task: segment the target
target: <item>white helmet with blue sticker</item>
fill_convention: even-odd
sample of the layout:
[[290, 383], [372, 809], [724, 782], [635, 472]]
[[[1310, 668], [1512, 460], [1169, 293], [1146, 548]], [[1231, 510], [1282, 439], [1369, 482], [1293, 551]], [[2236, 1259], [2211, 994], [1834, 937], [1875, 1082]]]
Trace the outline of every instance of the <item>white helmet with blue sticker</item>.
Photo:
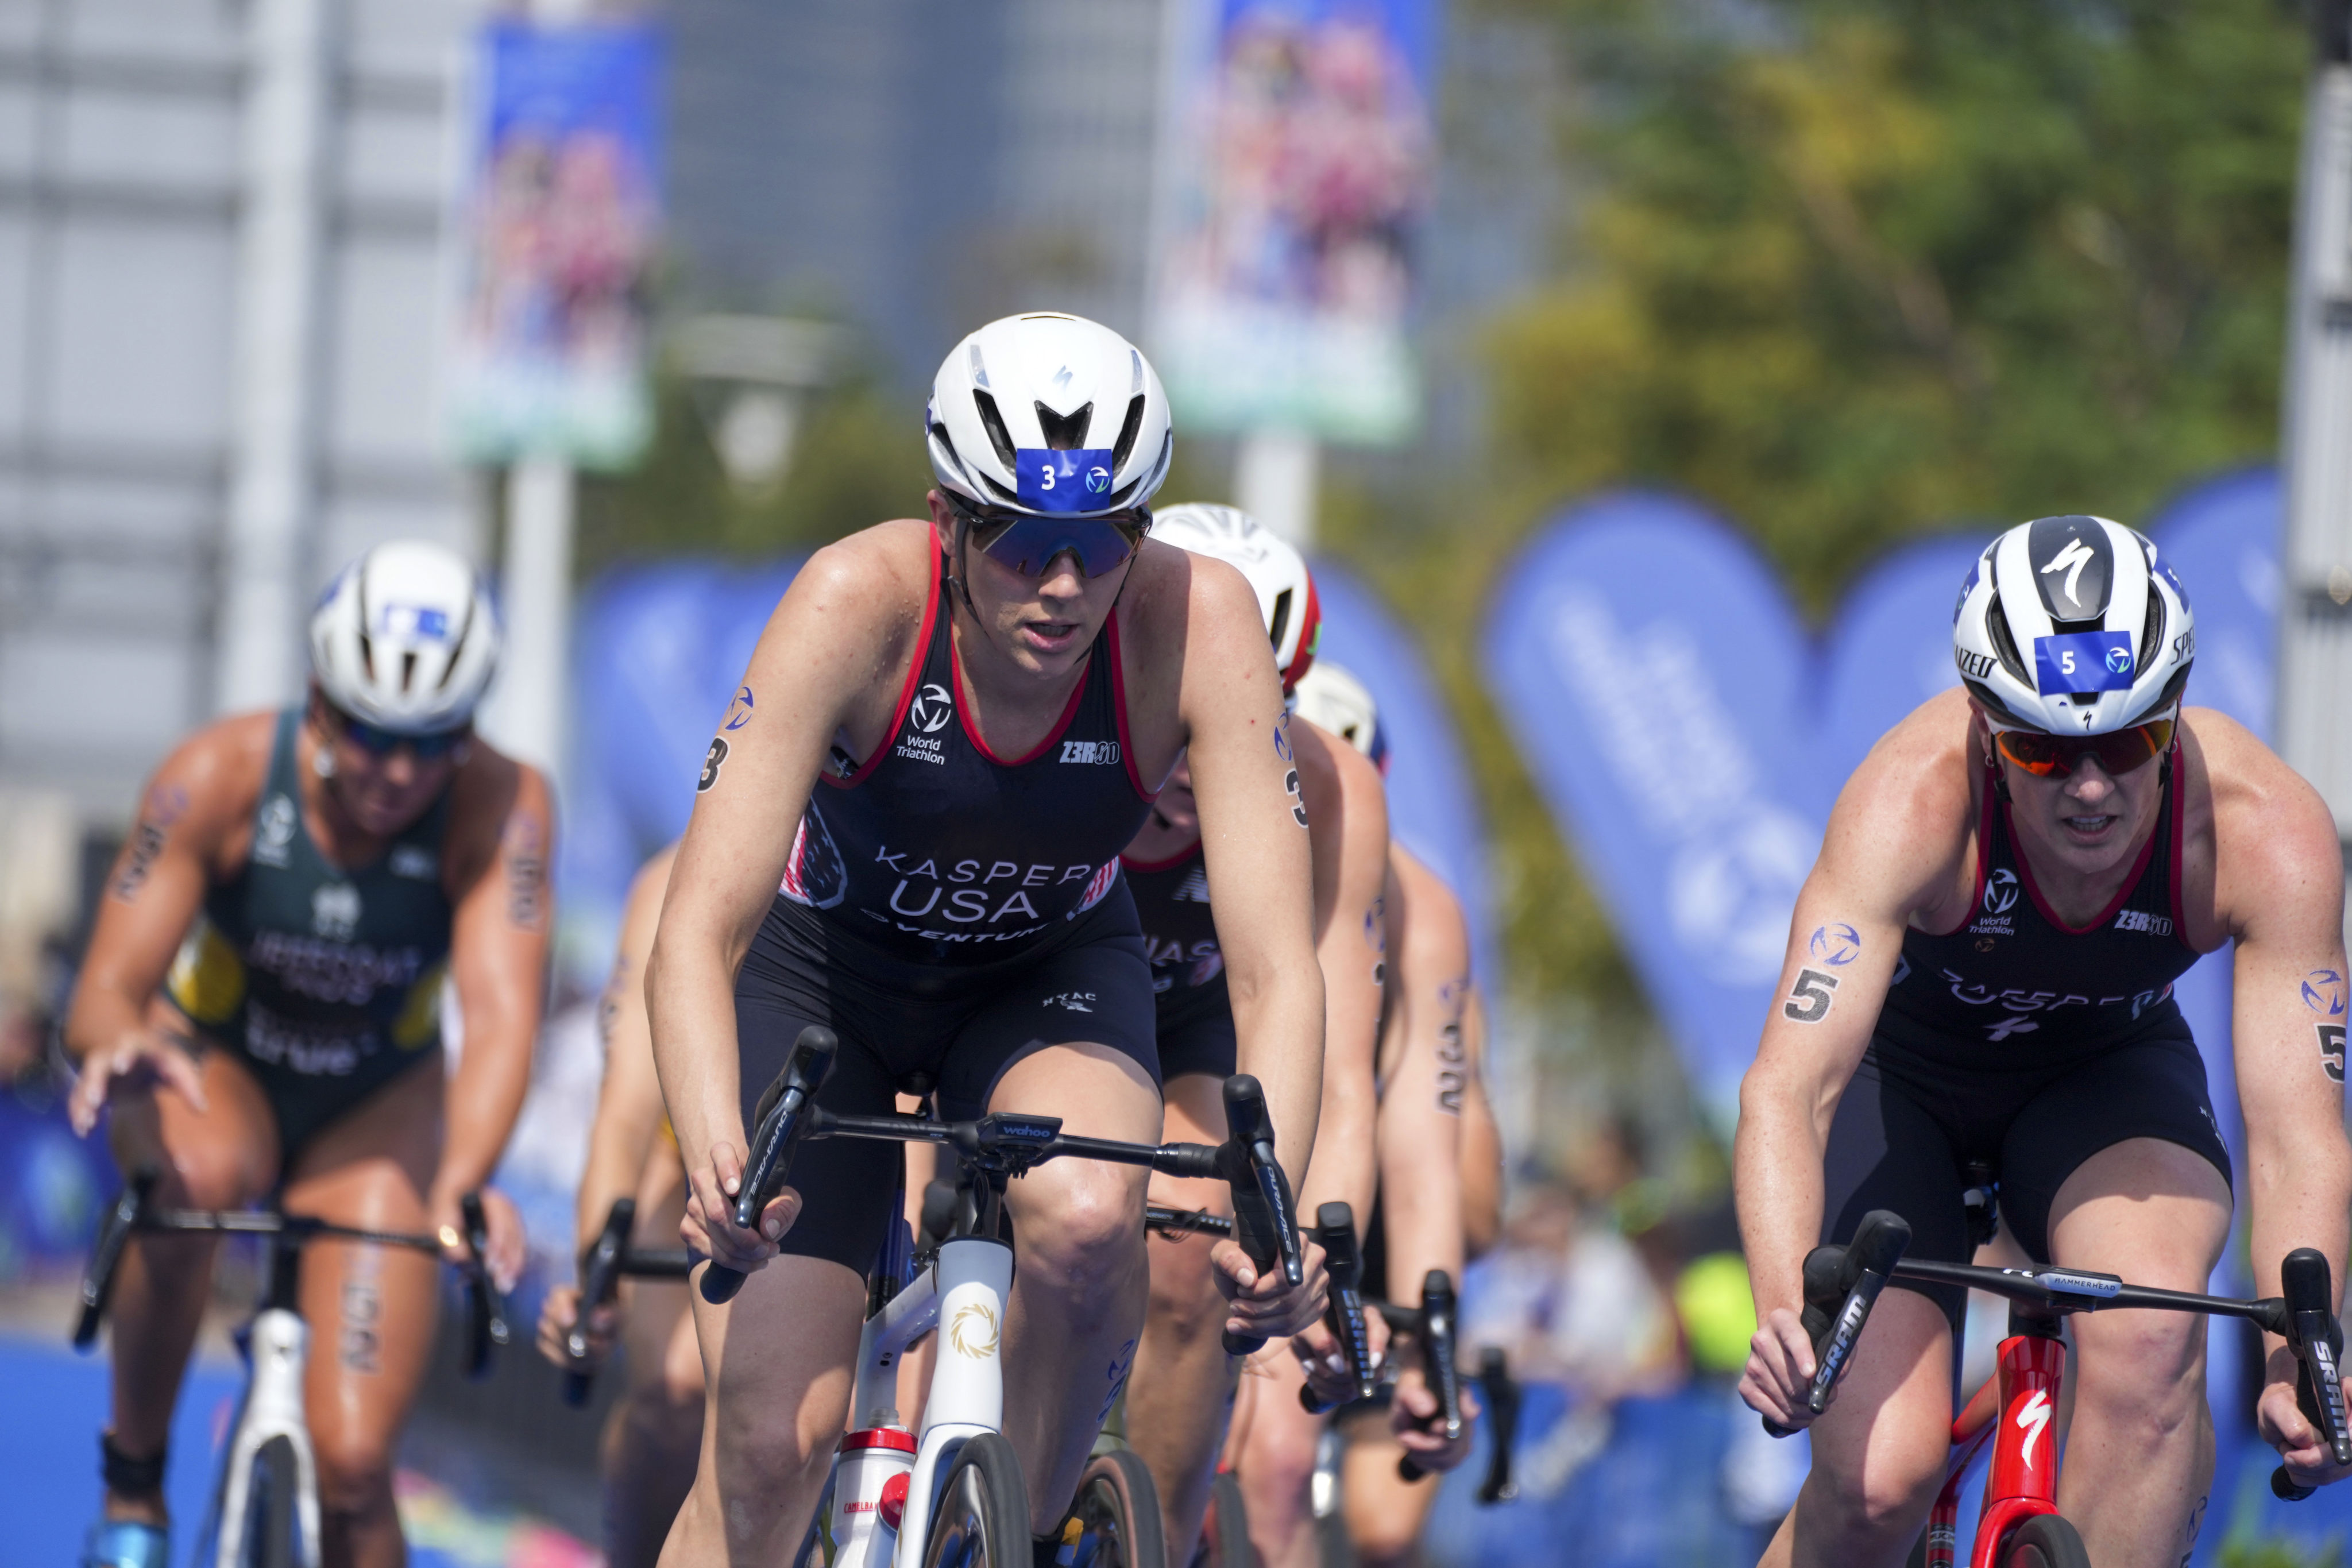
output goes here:
[[487, 593], [467, 560], [442, 545], [418, 541], [398, 541], [378, 545], [345, 568], [328, 587], [311, 618], [310, 630], [312, 678], [330, 703], [369, 725], [401, 734], [418, 735], [451, 731], [468, 722], [494, 672], [501, 642], [499, 622]]
[[1173, 450], [1167, 397], [1150, 364], [1130, 342], [1107, 327], [1069, 314], [1037, 312], [1000, 319], [968, 335], [945, 359], [936, 377], [925, 420], [930, 462], [938, 485], [971, 504], [1072, 516], [1101, 515], [1142, 507], [1164, 481]]
[[1996, 721], [2058, 734], [2091, 735], [2126, 729], [2160, 714], [2179, 700], [2195, 655], [2195, 629], [2186, 592], [2152, 542], [2136, 531], [2102, 517], [2069, 515], [2039, 519], [2008, 530], [1989, 545], [1970, 569], [1956, 608], [1952, 645], [1964, 686]]

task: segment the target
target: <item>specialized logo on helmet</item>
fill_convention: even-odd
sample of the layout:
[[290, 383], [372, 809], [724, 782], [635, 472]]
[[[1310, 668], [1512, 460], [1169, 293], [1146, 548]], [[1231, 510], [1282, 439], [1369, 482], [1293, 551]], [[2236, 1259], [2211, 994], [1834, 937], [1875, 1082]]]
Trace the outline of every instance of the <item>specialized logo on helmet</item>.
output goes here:
[[2113, 552], [2105, 531], [2097, 521], [2084, 515], [2038, 519], [2028, 527], [2028, 556], [2043, 605], [2053, 619], [2063, 621], [2097, 620], [2106, 611], [2114, 576]]
[[946, 726], [952, 715], [952, 700], [947, 686], [933, 681], [924, 685], [910, 703], [909, 717], [914, 726], [924, 733], [935, 733]]

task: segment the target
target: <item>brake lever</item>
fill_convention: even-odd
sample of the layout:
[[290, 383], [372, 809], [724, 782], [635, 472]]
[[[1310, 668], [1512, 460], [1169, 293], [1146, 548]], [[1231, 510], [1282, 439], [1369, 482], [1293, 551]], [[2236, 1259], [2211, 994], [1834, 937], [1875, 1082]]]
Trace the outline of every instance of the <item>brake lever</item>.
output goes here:
[[[1807, 1392], [1806, 1409], [1816, 1417], [1825, 1411], [1831, 1393], [1849, 1362], [1873, 1307], [1912, 1236], [1908, 1223], [1888, 1210], [1873, 1210], [1863, 1218], [1853, 1243], [1842, 1249], [1817, 1248], [1806, 1260], [1807, 1327], [1813, 1331], [1818, 1366]], [[1817, 1258], [1832, 1258], [1843, 1298], [1835, 1314], [1816, 1327]], [[1778, 1438], [1791, 1436], [1794, 1431], [1766, 1417], [1762, 1420], [1768, 1434]]]
[[[1324, 1247], [1330, 1290], [1325, 1318], [1347, 1359], [1358, 1399], [1370, 1399], [1376, 1392], [1361, 1286], [1362, 1259], [1354, 1227], [1351, 1206], [1342, 1201], [1319, 1205], [1313, 1237]], [[1300, 1404], [1311, 1414], [1320, 1415], [1336, 1406], [1317, 1399], [1311, 1382], [1299, 1386]]]
[[[2352, 1425], [2348, 1425], [2340, 1372], [2342, 1329], [2332, 1310], [2333, 1295], [2331, 1271], [2326, 1256], [2313, 1248], [2299, 1248], [2288, 1254], [2281, 1265], [2288, 1341], [2297, 1358], [2297, 1401], [2306, 1416], [2326, 1436], [2331, 1456], [2338, 1466], [2352, 1465]], [[2284, 1500], [2301, 1501], [2317, 1490], [2295, 1481], [2284, 1464], [2271, 1477], [2273, 1494]]]
[[[761, 1213], [781, 1189], [796, 1147], [808, 1130], [809, 1111], [833, 1068], [838, 1047], [837, 1036], [821, 1025], [805, 1026], [796, 1038], [784, 1069], [767, 1089], [757, 1107], [752, 1161], [738, 1191], [731, 1216], [738, 1229], [751, 1230], [757, 1226]], [[705, 1300], [716, 1306], [727, 1303], [740, 1291], [748, 1275], [714, 1260], [704, 1271], [698, 1287]]]
[[588, 1320], [592, 1312], [615, 1298], [628, 1237], [635, 1226], [635, 1201], [625, 1196], [614, 1200], [601, 1233], [582, 1258], [579, 1275], [581, 1280], [578, 1316], [565, 1341], [566, 1355], [577, 1365], [566, 1371], [562, 1396], [566, 1405], [576, 1407], [586, 1405], [596, 1373], [584, 1365], [589, 1357]]
[[[1219, 1150], [1219, 1170], [1231, 1187], [1235, 1208], [1234, 1236], [1260, 1273], [1279, 1264], [1286, 1282], [1294, 1288], [1304, 1281], [1304, 1268], [1292, 1195], [1286, 1177], [1275, 1157], [1273, 1127], [1259, 1081], [1250, 1075], [1236, 1074], [1227, 1079], [1223, 1089], [1230, 1138]], [[1225, 1331], [1223, 1346], [1230, 1355], [1250, 1355], [1264, 1346], [1264, 1338]]]
[[466, 1375], [471, 1380], [479, 1380], [488, 1374], [494, 1347], [504, 1347], [509, 1341], [509, 1331], [504, 1317], [502, 1297], [489, 1273], [488, 1259], [488, 1238], [486, 1214], [479, 1191], [466, 1193], [461, 1199], [461, 1212], [470, 1257], [466, 1266], [470, 1321]]
[[[1459, 1441], [1463, 1427], [1456, 1329], [1456, 1300], [1452, 1280], [1444, 1269], [1432, 1269], [1424, 1278], [1419, 1334], [1426, 1384], [1439, 1402], [1439, 1429], [1448, 1446]], [[1429, 1473], [1408, 1455], [1398, 1461], [1399, 1478], [1410, 1483]]]
[[80, 1288], [79, 1314], [71, 1340], [76, 1351], [87, 1352], [93, 1344], [112, 1290], [115, 1276], [131, 1236], [145, 1212], [162, 1173], [154, 1166], [142, 1166], [133, 1174], [104, 1215]]

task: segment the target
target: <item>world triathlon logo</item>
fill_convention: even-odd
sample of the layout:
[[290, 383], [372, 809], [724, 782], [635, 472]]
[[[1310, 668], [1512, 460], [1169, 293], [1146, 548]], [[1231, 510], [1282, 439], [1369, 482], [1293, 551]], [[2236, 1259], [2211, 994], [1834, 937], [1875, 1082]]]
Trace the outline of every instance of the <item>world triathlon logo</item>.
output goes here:
[[1861, 943], [1858, 932], [1852, 925], [1840, 923], [1819, 928], [1811, 935], [1809, 945], [1810, 953], [1815, 960], [1833, 967], [1843, 967], [1851, 963], [1858, 954]]
[[926, 734], [937, 732], [949, 722], [952, 715], [951, 696], [945, 685], [934, 682], [923, 686], [910, 704], [909, 716], [914, 727]]
[[2131, 668], [2132, 657], [2129, 649], [2126, 647], [2119, 645], [2109, 647], [2105, 656], [2105, 665], [2110, 671], [2118, 674], [2127, 673]]
[[1101, 466], [1088, 468], [1085, 476], [1086, 489], [1091, 493], [1099, 494], [1107, 492], [1110, 488], [1112, 477], [1108, 468]]
[[2017, 875], [2013, 869], [2003, 868], [1992, 870], [1988, 877], [1983, 902], [1983, 910], [1990, 914], [2003, 914], [2013, 907], [2019, 895], [2019, 884]]

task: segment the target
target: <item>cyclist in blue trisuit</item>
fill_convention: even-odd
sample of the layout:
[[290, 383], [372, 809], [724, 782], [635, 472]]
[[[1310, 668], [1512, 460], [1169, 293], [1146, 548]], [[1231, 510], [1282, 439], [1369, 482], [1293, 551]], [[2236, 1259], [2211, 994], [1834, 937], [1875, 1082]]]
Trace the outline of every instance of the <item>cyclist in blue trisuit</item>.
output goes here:
[[[667, 1564], [782, 1560], [799, 1544], [844, 1424], [869, 1266], [886, 1235], [900, 1153], [890, 1144], [836, 1139], [801, 1145], [786, 1189], [749, 1229], [731, 1223], [752, 1109], [806, 1025], [832, 1027], [842, 1046], [821, 1102], [839, 1111], [887, 1112], [898, 1089], [930, 1089], [950, 1119], [994, 1109], [1057, 1116], [1070, 1133], [1155, 1142], [1162, 1122], [1150, 967], [1118, 860], [1180, 754], [1189, 757], [1212, 879], [1238, 890], [1215, 911], [1235, 1014], [1238, 1067], [1260, 1079], [1291, 1182], [1306, 1178], [1315, 1147], [1325, 999], [1312, 940], [1309, 851], [1281, 686], [1254, 594], [1231, 568], [1149, 540], [1149, 505], [1173, 450], [1164, 394], [1141, 354], [1108, 328], [1042, 312], [992, 322], [955, 346], [938, 373], [925, 422], [934, 478], [928, 521], [887, 521], [818, 552], [779, 603], [708, 752], [646, 979], [656, 1067], [689, 1180], [688, 1245], [751, 1278], [727, 1306], [693, 1300], [710, 1401], [696, 1480], [662, 1554]], [[1003, 1343], [1009, 1362], [1003, 1426], [1026, 1475], [1034, 1530], [1052, 1553], [1092, 1439], [1130, 1367], [1147, 1299], [1143, 1174], [1130, 1167], [1066, 1160], [1013, 1182], [1007, 1198], [1019, 1260]], [[1222, 1243], [1215, 1260], [1234, 1332], [1269, 1338], [1303, 1330], [1321, 1310], [1320, 1251], [1297, 1288]]]
[[[473, 738], [471, 716], [495, 666], [499, 635], [491, 605], [465, 561], [436, 544], [380, 545], [338, 576], [311, 619], [308, 704], [219, 721], [183, 742], [149, 782], [134, 830], [109, 879], [64, 1033], [82, 1072], [69, 1106], [77, 1131], [90, 1132], [104, 1111], [120, 1166], [163, 1172], [154, 1200], [166, 1207], [238, 1208], [278, 1193], [288, 1211], [391, 1232], [436, 1231], [453, 1258], [466, 1257], [460, 1197], [488, 1183], [520, 1109], [538, 1028], [551, 911], [552, 808], [541, 775]], [[432, 1258], [403, 1249], [321, 1238], [305, 1249], [299, 1304], [314, 1346], [307, 1363], [307, 1424], [316, 1454], [325, 1563], [390, 1566], [404, 1556], [392, 1487], [393, 1449], [434, 1343], [440, 1283]], [[94, 1568], [165, 1568], [164, 1447], [181, 1378], [203, 1313], [216, 1237], [139, 1236], [127, 1251], [112, 1296], [113, 1420], [101, 1443], [107, 1498], [84, 1560]], [[488, 1193], [491, 1272], [509, 1285], [521, 1264], [522, 1233], [510, 1204]], [[458, 1068], [446, 1074], [440, 1021], [445, 981], [453, 985], [465, 1032]]]
[[[2231, 1234], [2231, 1164], [2172, 982], [2201, 954], [2235, 942], [2234, 1057], [2246, 1136], [2250, 1258], [2258, 1293], [2277, 1293], [2284, 1252], [2315, 1245], [2343, 1281], [2352, 1164], [2341, 1120], [2347, 993], [2341, 854], [2330, 814], [2315, 792], [2242, 727], [2215, 711], [2180, 706], [2197, 643], [2187, 592], [2145, 536], [2101, 518], [2062, 515], [2016, 526], [1988, 546], [1962, 584], [1952, 637], [1963, 689], [1929, 700], [1883, 738], [1844, 788], [1796, 910], [1780, 987], [1743, 1089], [1735, 1157], [1737, 1201], [1760, 1320], [1741, 1393], [1772, 1421], [1801, 1426], [1814, 1354], [1801, 1324], [1801, 1262], [1816, 1242], [1849, 1239], [1864, 1212], [1886, 1207], [1911, 1222], [1914, 1256], [1969, 1262], [1965, 1166], [1980, 1161], [1996, 1172], [2002, 1225], [2032, 1258], [2180, 1290], [2203, 1290]], [[2072, 1319], [2079, 1370], [2058, 1501], [2098, 1563], [2184, 1562], [2207, 1509], [2214, 1461], [2202, 1321], [2188, 1315], [2127, 1311]], [[1835, 1404], [1812, 1426], [1813, 1470], [1764, 1562], [1845, 1565], [1902, 1562], [1942, 1484], [1948, 1449], [1956, 1296], [1899, 1284], [1878, 1300]], [[2337, 1479], [2323, 1442], [2297, 1409], [2293, 1354], [2272, 1338], [2257, 1421], [2303, 1483]]]
[[[1388, 831], [1382, 781], [1371, 763], [1311, 723], [1294, 721], [1290, 732], [1313, 860], [1315, 933], [1326, 998], [1318, 1155], [1298, 1201], [1303, 1216], [1335, 1200], [1366, 1214], [1374, 1188], [1374, 1045], [1381, 1003], [1383, 934], [1379, 916]], [[1168, 1139], [1217, 1142], [1226, 1136], [1220, 1085], [1235, 1068], [1236, 1030], [1218, 918], [1190, 774], [1181, 762], [1122, 858], [1151, 963]], [[1223, 1352], [1219, 1331], [1223, 1317], [1204, 1238], [1153, 1241], [1150, 1302], [1125, 1410], [1127, 1439], [1154, 1473], [1171, 1550], [1199, 1538], [1241, 1364]], [[1310, 670], [1320, 634], [1319, 607], [1307, 563], [1296, 550], [1235, 508], [1195, 503], [1168, 508], [1155, 518], [1154, 537], [1235, 567], [1251, 583], [1286, 689]], [[1254, 1441], [1236, 1463], [1255, 1543], [1270, 1563], [1290, 1560], [1294, 1541], [1313, 1551], [1307, 1491], [1322, 1421], [1298, 1407], [1299, 1369], [1286, 1346], [1271, 1345], [1252, 1364], [1252, 1405], [1280, 1413], [1244, 1425]], [[1150, 1184], [1153, 1202], [1231, 1212], [1223, 1183], [1158, 1176]]]

